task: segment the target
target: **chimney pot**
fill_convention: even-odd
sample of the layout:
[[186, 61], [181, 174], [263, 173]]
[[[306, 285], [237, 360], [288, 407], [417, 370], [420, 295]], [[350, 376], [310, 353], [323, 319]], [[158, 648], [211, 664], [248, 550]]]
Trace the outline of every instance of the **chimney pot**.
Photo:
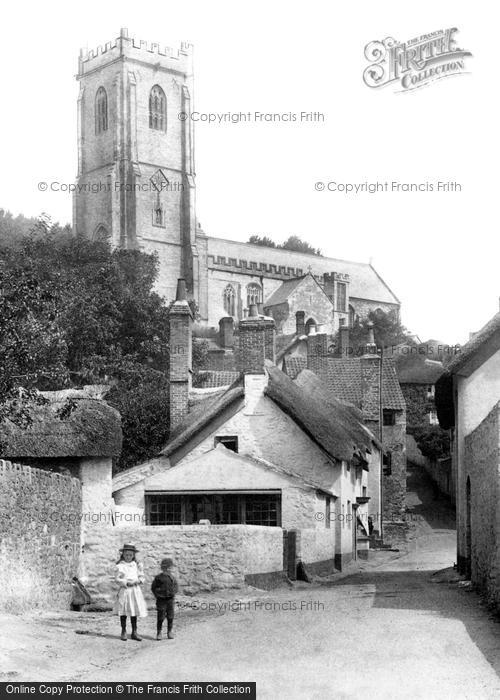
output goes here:
[[250, 304], [248, 317], [253, 318], [255, 318], [259, 316], [257, 304]]

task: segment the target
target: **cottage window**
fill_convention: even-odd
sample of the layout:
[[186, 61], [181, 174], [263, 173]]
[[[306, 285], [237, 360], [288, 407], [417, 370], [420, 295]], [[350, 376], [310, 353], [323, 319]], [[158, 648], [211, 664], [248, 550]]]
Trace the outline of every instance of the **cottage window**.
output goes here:
[[278, 500], [274, 494], [270, 495], [266, 494], [261, 494], [257, 495], [247, 495], [245, 499], [245, 524], [268, 526], [278, 526], [280, 521], [279, 504]]
[[436, 410], [431, 410], [429, 413], [429, 421], [430, 425], [437, 425], [440, 423], [439, 422]]
[[434, 399], [435, 395], [435, 387], [434, 385], [430, 385], [428, 386], [427, 387], [427, 399]]
[[241, 493], [213, 492], [209, 493], [160, 494], [146, 494], [147, 525], [181, 525], [197, 524], [201, 519], [209, 520], [211, 524], [216, 525], [245, 524], [281, 527], [281, 493]]
[[225, 289], [223, 295], [223, 299], [224, 309], [227, 314], [231, 316], [235, 316], [235, 299], [236, 295], [234, 287], [232, 285], [228, 284]]
[[345, 283], [337, 282], [337, 310], [343, 312], [347, 311], [347, 288]]
[[165, 494], [155, 495], [157, 494], [147, 495], [146, 501], [147, 509], [146, 507], [147, 525], [180, 525], [182, 522], [182, 500], [181, 496]]
[[97, 91], [95, 101], [95, 133], [98, 134], [107, 130], [108, 128], [108, 118], [107, 95], [106, 90], [101, 86]]
[[216, 436], [214, 442], [215, 446], [220, 443], [224, 445], [228, 449], [234, 452], [238, 453], [238, 436]]
[[166, 131], [167, 116], [166, 113], [166, 97], [164, 91], [159, 85], [155, 85], [150, 92], [149, 103], [149, 127], [152, 129], [162, 131]]
[[391, 410], [388, 410], [384, 409], [383, 412], [383, 425], [386, 426], [394, 426], [396, 423], [396, 415], [395, 411]]

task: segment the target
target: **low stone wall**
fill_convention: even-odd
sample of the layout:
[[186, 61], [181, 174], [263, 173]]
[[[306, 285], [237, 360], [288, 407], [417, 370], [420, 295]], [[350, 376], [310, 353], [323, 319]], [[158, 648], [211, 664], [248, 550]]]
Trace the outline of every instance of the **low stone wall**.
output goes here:
[[149, 588], [154, 577], [158, 573], [161, 559], [168, 556], [174, 559], [176, 566], [175, 574], [179, 583], [179, 592], [187, 595], [227, 588], [238, 588], [244, 585], [246, 575], [253, 575], [253, 580], [258, 580], [258, 575], [266, 576], [283, 571], [283, 532], [281, 528], [244, 525], [216, 526], [191, 525], [187, 526], [141, 526], [124, 528], [99, 526], [87, 529], [80, 575], [96, 603], [112, 604], [116, 596], [115, 567], [120, 548], [125, 542], [134, 544], [140, 551], [137, 558], [143, 562], [146, 581], [143, 590], [148, 604], [153, 605], [154, 600]]
[[73, 477], [0, 460], [0, 609], [17, 612], [42, 606], [69, 608], [72, 590], [71, 579], [77, 574], [80, 549], [81, 489], [79, 480]]

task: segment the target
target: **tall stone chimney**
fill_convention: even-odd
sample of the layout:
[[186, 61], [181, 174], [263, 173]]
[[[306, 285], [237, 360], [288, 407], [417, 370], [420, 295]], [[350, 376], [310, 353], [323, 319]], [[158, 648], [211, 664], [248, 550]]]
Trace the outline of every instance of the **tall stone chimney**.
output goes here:
[[239, 322], [239, 338], [238, 369], [244, 374], [264, 374], [264, 364], [266, 359], [275, 362], [275, 341], [276, 329], [274, 319], [258, 313], [258, 309], [256, 304], [251, 304], [249, 308], [249, 312], [248, 316]]
[[234, 321], [232, 317], [224, 317], [219, 320], [219, 341], [222, 348], [233, 348], [233, 343]]
[[188, 400], [191, 387], [192, 371], [192, 331], [193, 317], [187, 300], [185, 279], [178, 279], [176, 298], [170, 309], [169, 316], [170, 341], [169, 378], [170, 412], [170, 430], [174, 428], [184, 419], [188, 412]]

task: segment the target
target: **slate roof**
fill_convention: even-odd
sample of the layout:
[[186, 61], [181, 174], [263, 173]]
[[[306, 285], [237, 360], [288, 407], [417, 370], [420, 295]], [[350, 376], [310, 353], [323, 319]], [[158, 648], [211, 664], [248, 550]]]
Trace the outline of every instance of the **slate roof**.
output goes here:
[[288, 299], [290, 295], [302, 282], [306, 277], [304, 274], [303, 276], [283, 281], [281, 285], [275, 290], [269, 298], [265, 301], [264, 306], [267, 307], [285, 303]]
[[[7, 419], [0, 424], [0, 441], [2, 445], [2, 455], [9, 459], [32, 458], [84, 457], [108, 457], [120, 455], [122, 440], [121, 418], [119, 412], [100, 399], [91, 397], [82, 390], [68, 390], [52, 392], [41, 392], [47, 402], [28, 409], [33, 423], [24, 429]], [[60, 411], [68, 406], [71, 400], [71, 409], [67, 417], [60, 417]]]
[[280, 266], [300, 268], [305, 271], [310, 267], [314, 276], [334, 272], [350, 275], [349, 297], [400, 305], [400, 301], [376, 271], [371, 264], [312, 255], [287, 250], [264, 247], [246, 243], [208, 236], [207, 241], [209, 255], [240, 259], [251, 261], [263, 262]]
[[325, 393], [320, 379], [307, 369], [300, 374], [301, 381], [294, 381], [272, 364], [267, 364], [269, 379], [265, 394], [270, 398], [299, 425], [305, 433], [334, 459], [350, 461], [356, 455], [365, 461], [367, 452], [371, 452], [373, 444], [377, 444], [376, 438], [372, 434], [363, 424], [363, 418], [359, 410]]
[[[378, 397], [379, 375], [379, 362], [367, 360], [371, 363], [371, 370], [363, 379], [362, 366], [363, 358], [346, 358], [324, 357], [321, 362], [318, 374], [337, 398], [351, 403], [363, 410], [363, 417], [378, 421], [379, 415]], [[393, 358], [384, 358], [382, 376], [382, 405], [384, 409], [395, 410], [404, 410], [406, 405], [397, 376]]]
[[498, 332], [499, 338], [498, 349], [500, 349], [500, 312], [498, 312], [471, 340], [462, 347], [460, 351], [448, 365], [447, 369], [451, 374], [459, 372], [483, 345], [494, 338]]
[[228, 386], [234, 383], [238, 378], [240, 373], [236, 371], [224, 371], [208, 370], [199, 372], [196, 383], [197, 388], [214, 388]]

